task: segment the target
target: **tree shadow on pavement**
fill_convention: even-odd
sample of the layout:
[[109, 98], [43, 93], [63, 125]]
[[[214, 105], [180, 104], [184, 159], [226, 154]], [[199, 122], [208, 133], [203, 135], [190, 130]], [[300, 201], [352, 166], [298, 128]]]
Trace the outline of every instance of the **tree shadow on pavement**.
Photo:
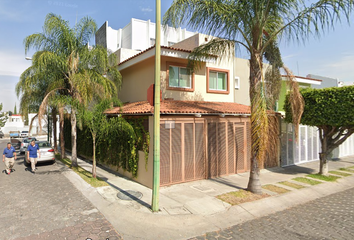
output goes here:
[[280, 171], [279, 168], [271, 169], [267, 169], [268, 171], [277, 173], [282, 174], [290, 175], [303, 174], [311, 174], [318, 171], [319, 170], [307, 167], [295, 165], [291, 166], [288, 166], [280, 168]]
[[245, 188], [241, 187], [234, 182], [236, 181], [231, 181], [221, 177], [217, 178], [212, 178], [207, 180], [211, 181], [225, 185], [226, 185], [233, 188], [239, 189], [240, 190]]

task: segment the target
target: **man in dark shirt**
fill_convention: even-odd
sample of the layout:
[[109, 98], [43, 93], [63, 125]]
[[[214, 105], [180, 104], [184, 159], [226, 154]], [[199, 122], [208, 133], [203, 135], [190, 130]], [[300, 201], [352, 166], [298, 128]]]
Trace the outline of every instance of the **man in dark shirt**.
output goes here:
[[16, 157], [16, 152], [14, 148], [15, 147], [12, 147], [10, 142], [8, 142], [6, 147], [3, 152], [3, 162], [5, 163], [6, 169], [6, 173], [9, 175], [11, 173]]
[[[32, 173], [35, 173], [35, 166], [37, 163], [37, 157], [40, 157], [39, 145], [35, 144], [35, 140], [32, 140], [30, 145], [27, 148], [27, 158], [31, 163], [31, 169]], [[37, 154], [38, 152], [38, 156]]]

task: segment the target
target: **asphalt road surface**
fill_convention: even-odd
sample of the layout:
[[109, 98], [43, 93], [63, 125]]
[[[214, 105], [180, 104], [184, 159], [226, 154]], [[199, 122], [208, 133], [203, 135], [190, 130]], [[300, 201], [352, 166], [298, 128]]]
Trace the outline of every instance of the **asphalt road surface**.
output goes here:
[[[82, 195], [62, 173], [69, 170], [62, 163], [48, 164], [38, 164], [36, 174], [31, 173], [29, 168], [25, 167], [23, 163], [24, 160], [23, 155], [19, 156], [15, 162], [14, 171], [9, 175], [5, 174], [5, 166], [2, 162], [0, 169], [0, 201], [1, 205], [0, 220], [0, 239], [94, 239], [122, 239], [112, 226], [98, 210]], [[9, 139], [0, 139], [0, 147], [1, 155]]]

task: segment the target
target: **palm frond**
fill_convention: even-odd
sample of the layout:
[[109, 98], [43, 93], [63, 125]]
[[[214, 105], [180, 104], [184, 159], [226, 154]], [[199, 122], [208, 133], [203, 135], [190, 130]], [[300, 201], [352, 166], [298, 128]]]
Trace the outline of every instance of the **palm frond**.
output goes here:
[[224, 59], [233, 59], [234, 55], [234, 42], [232, 41], [226, 40], [224, 39], [214, 38], [212, 39], [206, 43], [199, 46], [193, 49], [193, 51], [189, 54], [188, 59], [188, 68], [195, 70], [201, 67], [201, 64], [206, 61], [211, 61], [209, 60], [215, 61], [219, 60], [220, 61]]
[[297, 142], [298, 139], [298, 132], [302, 114], [303, 114], [305, 102], [300, 92], [298, 83], [297, 82], [294, 75], [293, 74], [287, 67], [283, 67], [286, 72], [288, 81], [287, 82], [290, 90], [289, 95], [289, 99], [291, 108], [293, 124], [294, 124], [295, 136]]
[[264, 88], [261, 83], [253, 89], [253, 96], [251, 102], [251, 128], [252, 148], [252, 152], [256, 156], [251, 156], [258, 160], [259, 165], [262, 166], [265, 158], [266, 151], [268, 144], [269, 128], [267, 108], [266, 100], [264, 96]]
[[97, 26], [95, 21], [92, 18], [88, 17], [84, 17], [83, 19], [82, 17], [75, 27], [76, 33], [76, 38], [82, 45], [86, 45], [95, 34], [97, 30]]

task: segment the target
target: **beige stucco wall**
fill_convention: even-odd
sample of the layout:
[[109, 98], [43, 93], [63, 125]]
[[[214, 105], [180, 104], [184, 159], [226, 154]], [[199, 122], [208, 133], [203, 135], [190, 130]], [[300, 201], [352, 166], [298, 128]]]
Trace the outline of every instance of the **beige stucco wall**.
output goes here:
[[123, 78], [122, 83], [122, 87], [118, 94], [118, 98], [123, 102], [130, 102], [143, 101], [147, 100], [147, 90], [150, 85], [154, 83], [154, 58], [149, 58], [128, 68], [124, 69], [120, 71]]
[[196, 47], [199, 46], [199, 39], [198, 35], [200, 34], [196, 34], [191, 37], [179, 42], [176, 43], [171, 47], [184, 49], [188, 50], [192, 50]]
[[[163, 63], [161, 66], [161, 84], [162, 94], [163, 98], [172, 98], [175, 100], [205, 101], [226, 102], [233, 102], [233, 96], [234, 94], [232, 90], [234, 87], [232, 79], [233, 79], [233, 60], [229, 61], [228, 59], [223, 59], [222, 61], [203, 63], [201, 68], [196, 70], [194, 74], [194, 92], [182, 91], [178, 90], [166, 89], [167, 81], [167, 62], [178, 63], [183, 63], [187, 64], [187, 60], [181, 59], [172, 58], [168, 57], [169, 58], [163, 58]], [[211, 67], [225, 70], [229, 70], [229, 87], [230, 89], [229, 94], [212, 93], [208, 93], [207, 90], [206, 67]]]
[[250, 77], [249, 70], [249, 60], [245, 59], [238, 58], [234, 58], [234, 80], [236, 78], [235, 77], [239, 77], [240, 81], [240, 87], [237, 89], [233, 88], [234, 94], [234, 102], [247, 105], [250, 105], [249, 90], [249, 75]]
[[[233, 88], [234, 90], [233, 73], [233, 61], [225, 58], [220, 61], [205, 63], [200, 69], [196, 70], [194, 80], [195, 85], [194, 92], [171, 90], [166, 89], [167, 79], [167, 66], [168, 62], [184, 64], [187, 64], [187, 60], [179, 58], [161, 56], [161, 86], [162, 98], [172, 98], [175, 100], [206, 101], [229, 102], [234, 102], [234, 95]], [[152, 57], [125, 69], [121, 70], [121, 73], [123, 77], [122, 87], [119, 92], [118, 96], [122, 102], [130, 102], [143, 101], [147, 100], [147, 90], [150, 85], [154, 83], [154, 58]], [[225, 94], [207, 93], [206, 74], [206, 67], [213, 67], [215, 68], [229, 70], [229, 86], [230, 90], [229, 94]]]
[[179, 48], [188, 50], [192, 50], [197, 47], [211, 40], [213, 37], [209, 35], [198, 33], [182, 41], [178, 42], [173, 45], [174, 48]]

